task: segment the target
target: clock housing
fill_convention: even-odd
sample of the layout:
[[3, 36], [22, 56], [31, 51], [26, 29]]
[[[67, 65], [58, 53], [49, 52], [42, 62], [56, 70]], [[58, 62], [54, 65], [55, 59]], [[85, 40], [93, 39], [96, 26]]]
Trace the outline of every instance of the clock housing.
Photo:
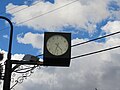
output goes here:
[[[68, 66], [70, 65], [71, 53], [71, 33], [67, 33], [55, 32], [45, 32], [44, 37], [44, 49], [43, 60], [44, 66]], [[59, 38], [63, 38], [59, 40], [58, 38], [58, 42], [55, 40], [52, 40], [50, 39], [54, 37], [54, 39], [58, 37], [56, 36], [59, 36]], [[66, 42], [65, 44], [61, 44], [62, 42], [65, 43], [62, 41], [61, 40], [67, 41]], [[62, 52], [60, 51], [60, 47], [62, 49], [66, 49], [62, 51], [64, 52]], [[60, 46], [57, 47], [56, 42], [57, 42], [57, 44], [59, 43]], [[57, 50], [56, 47], [57, 49], [58, 47], [58, 51], [54, 51]], [[48, 49], [53, 49], [51, 50]], [[52, 53], [53, 50], [54, 52]], [[51, 43], [51, 47], [50, 45]], [[52, 45], [53, 43], [53, 47]]]

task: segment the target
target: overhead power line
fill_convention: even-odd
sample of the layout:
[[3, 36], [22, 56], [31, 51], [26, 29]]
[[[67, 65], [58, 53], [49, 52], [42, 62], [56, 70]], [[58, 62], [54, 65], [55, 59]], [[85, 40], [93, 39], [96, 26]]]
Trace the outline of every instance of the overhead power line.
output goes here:
[[[75, 0], [73, 1], [59, 7], [49, 11], [41, 14], [37, 16], [31, 18], [27, 20], [23, 21], [17, 24], [22, 24], [32, 20], [40, 17], [53, 12], [65, 7], [78, 1], [80, 0]], [[4, 30], [5, 29], [10, 28], [8, 27], [4, 28], [3, 27], [0, 31]], [[16, 11], [16, 13], [17, 13], [17, 12]]]
[[39, 57], [44, 55], [42, 54], [38, 55], [35, 57]]
[[88, 43], [94, 41], [107, 37], [109, 37], [120, 33], [120, 31], [116, 32], [109, 34], [96, 38], [83, 42], [76, 44], [72, 45], [71, 47], [79, 46], [80, 45]]
[[[84, 44], [97, 40], [107, 37], [117, 34], [119, 34], [120, 32], [120, 31], [113, 33], [100, 37], [90, 40], [80, 43], [70, 46], [73, 47], [78, 46]], [[74, 57], [70, 58], [72, 59], [85, 56], [98, 53], [101, 52], [113, 49], [120, 47], [120, 46], [115, 47], [111, 48], [110, 48], [103, 50], [98, 51], [86, 54]], [[8, 28], [7, 26], [5, 29]], [[43, 54], [40, 55], [41, 57]], [[38, 55], [38, 56], [39, 56], [39, 55]]]
[[53, 12], [65, 7], [78, 1], [80, 0], [75, 0], [73, 1], [59, 7], [49, 11], [41, 14], [37, 16], [31, 18], [27, 20], [23, 21], [17, 24], [21, 24], [32, 20], [40, 17]]
[[[119, 34], [120, 32], [119, 30], [118, 32], [116, 32], [109, 34], [96, 38], [83, 42], [72, 45], [71, 47], [79, 46], [84, 44], [89, 43], [93, 41], [94, 41], [105, 38], [106, 37], [108, 37]], [[38, 57], [44, 55], [42, 54], [38, 55], [36, 56]]]
[[[8, 9], [10, 11], [14, 9], [16, 9], [16, 7]], [[3, 11], [1, 12], [0, 13], [1, 14], [5, 14], [5, 12]]]
[[[88, 53], [76, 56], [71, 58], [72, 59], [83, 57], [95, 54], [103, 52], [108, 51], [115, 49], [120, 48], [120, 44], [119, 46], [115, 46], [110, 48], [100, 50], [93, 52]], [[39, 55], [42, 56], [44, 54]], [[37, 56], [39, 56], [38, 54]]]
[[82, 57], [88, 56], [99, 53], [112, 50], [115, 49], [120, 48], [120, 44], [119, 46], [117, 46], [105, 49], [100, 50], [93, 52], [88, 53], [81, 55], [76, 56], [71, 58], [72, 59], [74, 59]]
[[[68, 3], [55, 9], [49, 11], [47, 12], [34, 17], [27, 20], [23, 21], [17, 24], [21, 24], [33, 20], [33, 19], [37, 18], [55, 11], [62, 8], [67, 6], [80, 0], [74, 0], [74, 1], [72, 1], [73, 2]], [[90, 40], [80, 43], [71, 46], [71, 47], [79, 46], [79, 45], [86, 44], [87, 43], [107, 37], [120, 33], [120, 31], [103, 36], [107, 35]], [[91, 54], [91, 53], [89, 53], [85, 55], [80, 55], [80, 56], [73, 57], [70, 59], [77, 58], [77, 57], [85, 56], [89, 54]], [[9, 28], [9, 27], [3, 28], [2, 30]], [[10, 10], [16, 9], [15, 8], [11, 8]], [[20, 11], [27, 8], [24, 8], [18, 11]], [[92, 53], [95, 53], [95, 52], [92, 52]], [[36, 3], [34, 5], [38, 3]], [[17, 11], [15, 13], [17, 13]], [[101, 50], [104, 51], [104, 50]], [[114, 47], [112, 49], [113, 49]], [[28, 7], [27, 7], [28, 8]], [[111, 49], [111, 48], [110, 49]], [[105, 49], [106, 50], [106, 49]], [[100, 51], [99, 51], [100, 52]], [[42, 54], [43, 55], [43, 54]], [[40, 56], [41, 56], [41, 55]]]
[[[13, 14], [14, 14], [23, 10], [29, 8], [33, 6], [40, 3], [41, 1], [38, 2], [33, 4], [32, 5], [32, 6], [26, 7], [23, 8], [12, 13]], [[14, 7], [7, 10], [10, 11], [11, 11], [15, 9], [18, 9], [20, 7]], [[5, 12], [0, 12], [0, 14], [5, 14]]]

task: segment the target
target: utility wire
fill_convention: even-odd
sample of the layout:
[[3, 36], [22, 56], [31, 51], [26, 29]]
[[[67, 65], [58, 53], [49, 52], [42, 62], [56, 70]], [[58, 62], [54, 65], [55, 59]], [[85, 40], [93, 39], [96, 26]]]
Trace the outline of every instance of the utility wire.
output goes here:
[[[17, 24], [23, 24], [24, 23], [32, 20], [40, 17], [53, 12], [65, 7], [78, 1], [80, 0], [75, 0], [73, 1], [59, 7], [49, 11], [41, 14], [37, 16], [31, 18], [27, 20], [23, 21]], [[3, 27], [0, 31], [4, 30], [5, 29], [10, 28], [8, 27], [4, 28]]]
[[73, 57], [70, 59], [74, 59], [87, 56], [99, 53], [112, 50], [115, 49], [120, 48], [120, 44], [119, 46], [117, 46], [105, 49], [100, 50], [93, 52], [88, 53], [81, 55]]
[[37, 16], [31, 18], [27, 20], [23, 21], [17, 24], [23, 24], [24, 23], [32, 20], [40, 17], [53, 12], [65, 7], [78, 1], [80, 0], [75, 0], [71, 2], [66, 4], [54, 9], [44, 13]]
[[[47, 12], [39, 15], [24, 21], [23, 21], [17, 24], [21, 24], [33, 20], [33, 19], [37, 18], [55, 11], [62, 8], [67, 6], [80, 0], [75, 0], [60, 7], [58, 7], [59, 8], [54, 9]], [[80, 43], [71, 46], [71, 47], [74, 47], [77, 46], [84, 44], [120, 33], [120, 31], [113, 33], [87, 41]], [[101, 51], [96, 51], [96, 52], [89, 53], [84, 55], [80, 55], [80, 56], [73, 57], [71, 59], [79, 57], [86, 56], [86, 55], [94, 54], [99, 52], [105, 51], [110, 49], [112, 49], [117, 47], [109, 48], [104, 50], [101, 50]], [[38, 55], [38, 56], [42, 56], [44, 54]], [[27, 8], [26, 8], [21, 9], [20, 11]], [[3, 28], [5, 29], [9, 27]], [[38, 4], [36, 3], [33, 5]], [[28, 7], [27, 7], [28, 8]], [[14, 9], [14, 8], [13, 8]], [[12, 9], [11, 10], [12, 10]], [[16, 13], [16, 12], [15, 12]], [[3, 30], [3, 29], [2, 29]]]
[[39, 57], [44, 55], [42, 54], [38, 55], [35, 57]]
[[[70, 58], [73, 59], [83, 57], [95, 54], [103, 52], [108, 51], [115, 49], [120, 48], [120, 44], [119, 46], [117, 46], [105, 49], [100, 50], [93, 52], [88, 53], [77, 56]], [[43, 54], [40, 55], [41, 57]], [[39, 55], [38, 55], [38, 56], [39, 56]]]
[[[16, 7], [12, 7], [14, 8], [7, 9], [10, 11], [14, 9], [16, 9]], [[0, 14], [4, 14], [6, 12], [3, 11], [1, 12], [0, 13]]]
[[[97, 51], [85, 54], [78, 56], [73, 57], [70, 59], [74, 59], [86, 56], [95, 54], [103, 52], [108, 51], [115, 49], [120, 48], [120, 44], [119, 46], [116, 46], [109, 48]], [[25, 70], [25, 73], [28, 72], [36, 68], [37, 66], [36, 67], [32, 67], [30, 70], [26, 71]], [[17, 83], [10, 88], [12, 89]], [[16, 72], [19, 73], [24, 73], [24, 72]], [[38, 54], [38, 56], [39, 56], [39, 55]], [[41, 55], [40, 54], [40, 56], [41, 56]], [[97, 89], [96, 88], [96, 90], [97, 90]]]
[[[109, 34], [96, 38], [83, 42], [72, 45], [71, 47], [79, 46], [90, 42], [98, 40], [103, 38], [112, 36], [120, 33], [120, 31], [116, 32]], [[42, 54], [38, 55], [36, 56], [38, 57], [44, 55]]]
[[[10, 14], [14, 14], [26, 9], [31, 7], [40, 3], [42, 1], [38, 1], [40, 2], [35, 3], [31, 6], [23, 8], [19, 10], [12, 13]], [[10, 11], [18, 8], [19, 7], [16, 7], [8, 9]], [[2, 28], [0, 31], [4, 30], [9, 28], [9, 25], [8, 27]], [[0, 12], [0, 14], [4, 14], [6, 12]]]
[[78, 46], [84, 44], [94, 41], [107, 37], [114, 36], [112, 35], [119, 34], [120, 32], [120, 31], [117, 32], [109, 34], [96, 38], [90, 40], [80, 43], [70, 46], [73, 47]]
[[[14, 14], [23, 10], [31, 7], [41, 2], [40, 0], [39, 2], [32, 4], [32, 6], [25, 7], [19, 10], [12, 13], [13, 14]], [[7, 10], [10, 11], [11, 11], [20, 7], [14, 7]], [[0, 12], [0, 14], [5, 14], [5, 12]]]

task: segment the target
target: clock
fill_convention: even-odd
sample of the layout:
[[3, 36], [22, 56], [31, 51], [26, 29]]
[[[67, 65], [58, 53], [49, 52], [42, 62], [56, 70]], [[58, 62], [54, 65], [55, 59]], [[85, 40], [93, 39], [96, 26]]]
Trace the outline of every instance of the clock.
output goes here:
[[51, 36], [47, 41], [47, 45], [46, 43], [47, 46], [47, 50], [53, 55], [58, 56], [65, 54], [68, 49], [68, 42], [66, 38], [64, 36], [60, 35], [55, 35]]
[[43, 58], [44, 62], [43, 60], [43, 65], [46, 66], [67, 66], [67, 68], [70, 64], [71, 54], [71, 33], [54, 32], [45, 32], [44, 35], [44, 45]]

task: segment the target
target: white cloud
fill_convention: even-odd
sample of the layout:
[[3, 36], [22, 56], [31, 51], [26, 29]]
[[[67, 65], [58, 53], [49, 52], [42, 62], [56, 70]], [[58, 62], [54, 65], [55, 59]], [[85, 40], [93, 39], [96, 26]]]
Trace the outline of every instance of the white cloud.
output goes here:
[[8, 35], [3, 35], [4, 38], [9, 39]]
[[[68, 68], [62, 68], [50, 67], [44, 68], [44, 67], [40, 70], [36, 70], [34, 74], [23, 82], [20, 86], [20, 84], [15, 87], [16, 90], [40, 90], [38, 89], [45, 90], [94, 90], [97, 86], [98, 90], [118, 90], [120, 89], [119, 85], [120, 79], [119, 80], [120, 73], [119, 68], [120, 70], [120, 64], [119, 60], [120, 56], [120, 49], [116, 49], [110, 51], [89, 56], [72, 60], [71, 62], [71, 66]], [[23, 24], [29, 27], [33, 27], [35, 29], [43, 29], [52, 30], [60, 28], [64, 26], [71, 25], [77, 28], [79, 27], [83, 27], [92, 30], [95, 26], [95, 24], [110, 15], [109, 14], [109, 13], [107, 9], [106, 9], [108, 1], [106, 0], [80, 0], [80, 2], [77, 2], [60, 10], [54, 12], [54, 14], [52, 13], [41, 17], [34, 20], [30, 22], [27, 22]], [[56, 0], [55, 4], [41, 2], [39, 6], [30, 7], [33, 9], [28, 9], [18, 13], [14, 14], [12, 14], [13, 16], [12, 20], [16, 23], [16, 25], [20, 22], [24, 20], [24, 18], [30, 18], [36, 15], [36, 13], [40, 14], [65, 4], [66, 3], [72, 0]], [[90, 43], [77, 47], [72, 48], [72, 56], [80, 55], [86, 53], [113, 46], [118, 45], [120, 44], [120, 39], [118, 34], [117, 36], [108, 38], [106, 42], [104, 43], [100, 43], [94, 42]], [[19, 43], [28, 44], [30, 44], [35, 48], [41, 49], [43, 43], [39, 43], [39, 42], [43, 42], [43, 38], [42, 34], [36, 34], [29, 32], [23, 36], [23, 34], [18, 36], [17, 39]], [[105, 32], [110, 33], [111, 33], [118, 30], [120, 25], [119, 26], [119, 21], [114, 21], [116, 22], [109, 22], [102, 28]], [[77, 38], [77, 39], [72, 40], [72, 44], [82, 42], [87, 40]], [[9, 4], [7, 8], [7, 9], [14, 6], [13, 4]], [[19, 8], [27, 7], [27, 5], [23, 5], [19, 6], [16, 7], [20, 7]], [[12, 11], [7, 11], [8, 13], [12, 13]], [[18, 57], [17, 54], [14, 56]]]
[[[68, 68], [61, 68], [51, 67], [43, 68], [40, 70], [36, 70], [34, 74], [20, 85], [16, 86], [15, 89], [20, 90], [25, 90], [27, 89], [32, 90], [34, 90], [32, 89], [39, 90], [40, 87], [43, 90], [86, 90], [94, 90], [96, 87], [101, 90], [109, 90], [120, 89], [119, 86], [120, 78], [119, 80], [120, 70], [120, 64], [119, 60], [120, 56], [120, 48], [118, 49], [117, 49], [89, 56], [81, 58], [73, 59], [71, 62], [71, 66]], [[120, 40], [119, 35], [114, 37], [110, 37], [103, 43], [93, 42], [76, 47], [72, 48], [72, 57], [78, 55], [94, 51], [111, 47], [118, 45], [120, 45]], [[119, 29], [118, 27], [120, 26], [118, 21], [113, 21], [115, 22], [109, 22], [101, 29], [105, 30], [105, 32], [109, 33], [113, 33], [113, 32], [118, 30]], [[34, 34], [29, 32], [30, 33], [25, 34], [23, 38], [22, 36], [20, 42], [25, 43], [27, 38], [33, 35], [34, 37], [39, 36], [38, 34]], [[74, 44], [86, 41], [88, 39], [81, 39], [75, 38], [77, 39], [72, 40], [72, 44]], [[36, 38], [32, 38], [31, 40], [35, 41]], [[32, 45], [34, 45], [33, 42]], [[25, 36], [28, 35], [27, 37]], [[32, 86], [31, 84], [32, 82]]]
[[107, 33], [112, 33], [120, 31], [119, 25], [120, 27], [120, 21], [112, 21], [114, 22], [110, 21], [103, 27], [101, 28]]
[[43, 38], [43, 34], [36, 34], [29, 32], [27, 33], [22, 37], [22, 35], [20, 33], [17, 37], [17, 39], [19, 43], [28, 44], [30, 44], [35, 48], [41, 49], [43, 46], [43, 40], [44, 42]]
[[[47, 90], [87, 90], [94, 90], [96, 87], [101, 90], [111, 90], [119, 88], [119, 84], [118, 84], [120, 80], [119, 78], [120, 72], [119, 73], [120, 65], [119, 59], [120, 57], [120, 49], [115, 49], [117, 50], [113, 50], [106, 52], [81, 58], [73, 59], [71, 62], [71, 66], [68, 68], [62, 68], [50, 67], [44, 68], [44, 67], [40, 70], [35, 70], [35, 73], [21, 84], [16, 86], [15, 89], [20, 90], [21, 90], [22, 87], [22, 90], [30, 89], [28, 90], [40, 90], [38, 89]], [[77, 47], [74, 47], [72, 50], [72, 56], [74, 56], [90, 52], [105, 48], [107, 48], [108, 47], [110, 43], [101, 43], [93, 42], [91, 43]], [[74, 44], [76, 43], [85, 41], [86, 40], [79, 39], [76, 39], [72, 40], [73, 45]], [[113, 43], [117, 43], [115, 42], [110, 42]], [[32, 82], [32, 86], [31, 84]]]
[[[110, 19], [111, 18], [116, 20], [120, 20], [120, 1], [118, 0], [110, 0], [113, 1], [114, 4], [117, 5], [117, 10], [112, 10], [110, 11], [111, 15]], [[115, 9], [115, 7], [112, 8]], [[116, 2], [116, 3], [115, 4], [115, 2]]]
[[[102, 27], [102, 31], [103, 29], [107, 34], [116, 33], [114, 32], [119, 32], [120, 30], [119, 26], [120, 28], [120, 21], [112, 21], [114, 22], [109, 21], [106, 25]], [[108, 46], [116, 45], [120, 45], [120, 33], [117, 34], [112, 36], [108, 38], [107, 39], [107, 43], [106, 41], [107, 45], [110, 45]]]
[[[11, 3], [6, 6], [6, 13], [8, 13], [12, 15], [12, 21], [18, 26], [23, 26], [23, 25], [34, 28], [34, 29], [39, 30], [46, 29], [44, 30], [52, 31], [60, 29], [63, 27], [71, 25], [72, 26], [76, 28], [84, 28], [91, 32], [92, 31], [96, 28], [96, 23], [97, 23], [106, 18], [109, 16], [109, 11], [107, 9], [108, 0], [95, 0], [85, 1], [81, 0], [73, 3], [65, 7], [50, 13], [42, 16], [40, 17], [24, 23], [19, 24], [19, 23], [34, 17], [38, 16], [47, 12], [55, 9], [62, 6], [67, 4], [73, 1], [71, 0], [55, 0], [55, 2], [54, 4], [47, 2], [42, 2], [42, 1], [35, 5], [21, 11], [17, 13], [13, 13], [17, 11], [18, 11], [23, 8], [29, 7], [30, 6], [24, 5], [19, 5], [21, 6], [15, 5], [14, 5]], [[9, 9], [13, 7], [18, 7], [15, 9], [10, 11]]]
[[[89, 44], [89, 43], [82, 46], [82, 48], [87, 48], [83, 50], [80, 49], [79, 52], [75, 52], [77, 51], [77, 48], [72, 51], [72, 52], [74, 55], [78, 55], [84, 53], [90, 52], [91, 51], [95, 51], [97, 49], [102, 49], [104, 45], [104, 48], [113, 46], [118, 45], [120, 45], [120, 34], [119, 34], [106, 38], [106, 42], [105, 43], [107, 44], [94, 42], [91, 44]], [[42, 52], [43, 50], [43, 43], [44, 39], [43, 34], [37, 34], [29, 32], [24, 35], [24, 36], [20, 34], [21, 35], [18, 35], [17, 39], [19, 43], [27, 44], [31, 44], [34, 48], [41, 49]], [[113, 22], [109, 22], [104, 26], [102, 28], [107, 34], [112, 33], [119, 31], [120, 31], [119, 26], [120, 26], [120, 22], [119, 21], [115, 21]], [[86, 39], [80, 39], [76, 38], [75, 40], [72, 40], [72, 45], [74, 42], [74, 44], [88, 40]], [[95, 48], [90, 48], [93, 47]]]
[[12, 58], [10, 59], [15, 60], [22, 60], [22, 59], [24, 55], [25, 54], [16, 54], [12, 55]]
[[[27, 79], [24, 79], [24, 82], [21, 84], [15, 86], [15, 89], [19, 90], [23, 89], [21, 90], [40, 90], [38, 89], [47, 90], [88, 90], [94, 90], [96, 87], [101, 90], [108, 90], [119, 89], [119, 85], [120, 79], [119, 80], [120, 71], [119, 73], [120, 65], [119, 59], [120, 57], [120, 49], [117, 49], [106, 52], [93, 55], [81, 58], [73, 59], [71, 62], [71, 66], [68, 68], [64, 68], [48, 67], [46, 68], [42, 67], [40, 71], [36, 69], [33, 75]], [[112, 45], [116, 45], [116, 43], [119, 44], [118, 41], [111, 42], [109, 40], [110, 40], [109, 38], [106, 43], [101, 43], [94, 42], [80, 46], [72, 48], [72, 56], [74, 56], [90, 52], [105, 48], [110, 47], [112, 43]], [[20, 36], [20, 42], [23, 43], [29, 43], [26, 41], [28, 41], [32, 42], [26, 38], [29, 37], [35, 37], [40, 35], [41, 36], [40, 34], [35, 34], [28, 32], [30, 33], [25, 34], [24, 37]], [[77, 39], [72, 40], [72, 44], [74, 44], [85, 41], [87, 40], [77, 38]], [[17, 53], [16, 55], [13, 55], [18, 58], [19, 56]], [[35, 41], [36, 38], [32, 38], [31, 40]], [[116, 37], [111, 37], [112, 39], [116, 39]], [[37, 43], [39, 42], [35, 42], [33, 43]], [[108, 41], [110, 42], [108, 43], [107, 43]], [[118, 37], [117, 39], [119, 39]], [[21, 54], [20, 56], [21, 57]]]
[[[25, 54], [13, 54], [11, 58], [13, 60], [22, 60], [22, 59], [24, 55]], [[0, 63], [1, 63], [7, 60], [7, 53], [8, 55], [7, 51], [3, 50], [0, 49], [0, 53], [1, 51], [4, 55], [3, 61], [1, 62]]]
[[[7, 61], [7, 56], [8, 52], [4, 50], [0, 49], [0, 53], [3, 53], [4, 55], [4, 57], [2, 61], [0, 61], [0, 64], [4, 65], [3, 68], [4, 69], [5, 69], [5, 64], [4, 66], [6, 59]], [[24, 55], [25, 54], [14, 54], [11, 56], [11, 60], [22, 60], [22, 59]], [[1, 90], [3, 86], [3, 82], [4, 81], [0, 80], [0, 88]], [[4, 72], [4, 70], [2, 71]]]

